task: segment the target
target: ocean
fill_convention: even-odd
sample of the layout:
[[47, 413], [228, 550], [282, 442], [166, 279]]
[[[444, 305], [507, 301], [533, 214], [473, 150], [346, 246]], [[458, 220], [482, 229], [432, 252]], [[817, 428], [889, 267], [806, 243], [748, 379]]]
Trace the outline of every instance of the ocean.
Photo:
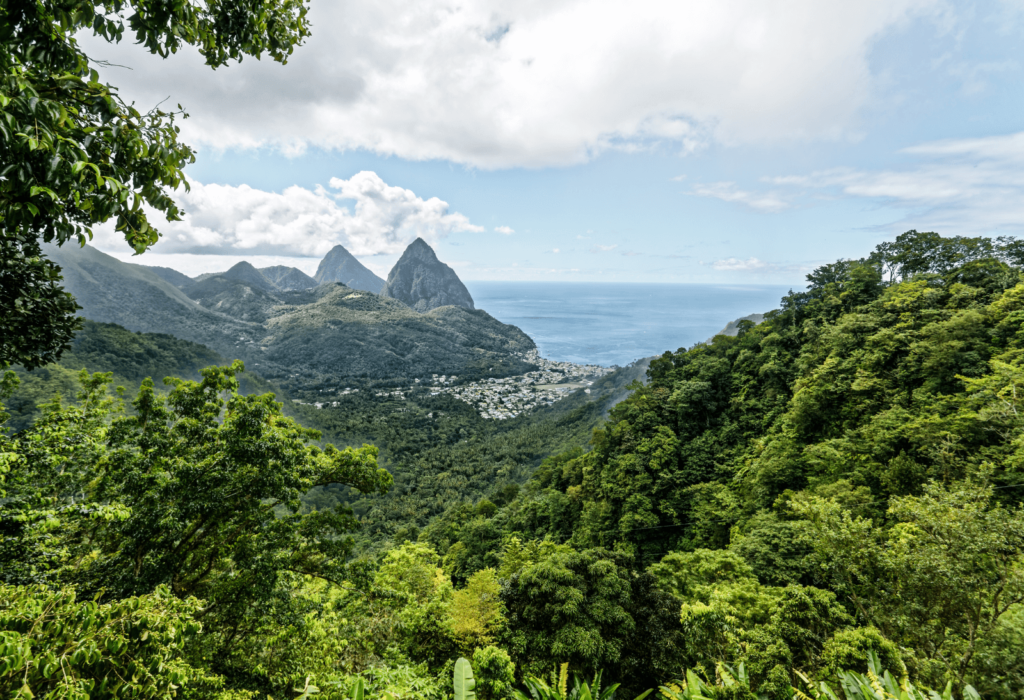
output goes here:
[[535, 341], [542, 356], [551, 360], [607, 366], [624, 366], [634, 360], [688, 347], [711, 337], [737, 318], [778, 308], [781, 298], [791, 287], [694, 284], [590, 283], [574, 282], [501, 282], [467, 281], [466, 285], [473, 297], [476, 308], [485, 310], [500, 321], [518, 326]]

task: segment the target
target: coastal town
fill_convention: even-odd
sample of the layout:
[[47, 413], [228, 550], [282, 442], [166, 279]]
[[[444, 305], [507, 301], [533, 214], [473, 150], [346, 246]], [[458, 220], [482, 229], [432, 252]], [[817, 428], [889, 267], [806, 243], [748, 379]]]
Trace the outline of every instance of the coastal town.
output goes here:
[[501, 420], [512, 418], [524, 411], [543, 405], [550, 405], [579, 389], [588, 394], [593, 381], [615, 370], [597, 365], [581, 365], [568, 362], [556, 362], [541, 358], [535, 350], [524, 356], [528, 361], [538, 366], [538, 370], [510, 377], [459, 384], [457, 376], [432, 375], [431, 384], [431, 395], [446, 394], [474, 406], [483, 418]]
[[[612, 372], [617, 368], [552, 361], [541, 357], [536, 350], [520, 356], [528, 362], [535, 365], [538, 369], [521, 375], [464, 382], [456, 375], [433, 375], [428, 379], [414, 379], [411, 387], [373, 391], [375, 397], [405, 400], [411, 392], [426, 389], [432, 397], [445, 394], [471, 405], [486, 419], [503, 420], [513, 418], [523, 412], [539, 406], [551, 405], [580, 389], [589, 394], [591, 386], [595, 380]], [[339, 406], [339, 401], [320, 401], [309, 404], [319, 408]], [[337, 397], [358, 393], [359, 389], [346, 388], [337, 392]]]

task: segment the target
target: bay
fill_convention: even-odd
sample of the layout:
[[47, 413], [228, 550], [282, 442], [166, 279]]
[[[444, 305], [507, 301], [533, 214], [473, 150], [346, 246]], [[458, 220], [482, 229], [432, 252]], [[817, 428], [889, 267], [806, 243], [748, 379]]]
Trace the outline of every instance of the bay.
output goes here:
[[711, 337], [737, 318], [778, 308], [780, 299], [791, 288], [781, 286], [615, 283], [466, 281], [466, 285], [473, 297], [476, 308], [485, 310], [500, 321], [518, 326], [535, 341], [542, 356], [550, 360], [607, 366], [624, 366], [637, 359], [692, 346]]

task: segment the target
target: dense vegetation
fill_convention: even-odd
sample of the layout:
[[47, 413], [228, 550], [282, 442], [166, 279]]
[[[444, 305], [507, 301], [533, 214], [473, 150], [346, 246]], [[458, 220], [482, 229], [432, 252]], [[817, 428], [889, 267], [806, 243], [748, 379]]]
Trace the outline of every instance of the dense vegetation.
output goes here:
[[[172, 376], [188, 379], [200, 379], [200, 369], [212, 365], [225, 363], [225, 359], [207, 347], [165, 334], [131, 332], [117, 325], [83, 320], [82, 326], [58, 361], [28, 372], [21, 366], [14, 367], [20, 385], [6, 400], [9, 417], [6, 427], [19, 431], [29, 427], [41, 414], [39, 406], [60, 397], [64, 401], [73, 401], [80, 387], [80, 372], [87, 368], [112, 373], [111, 385], [124, 387], [127, 395], [134, 395], [147, 377], [162, 378]], [[264, 393], [273, 389], [266, 381], [251, 372], [239, 376], [241, 393]]]
[[621, 398], [625, 386], [642, 375], [644, 364], [623, 368], [594, 382], [590, 396], [579, 391], [551, 406], [529, 411], [512, 420], [496, 421], [482, 418], [472, 406], [445, 395], [432, 396], [427, 388], [407, 392], [404, 399], [375, 397], [371, 391], [342, 396], [335, 406], [320, 409], [296, 404], [290, 408], [304, 424], [317, 427], [333, 443], [354, 446], [372, 442], [380, 451], [379, 461], [395, 478], [395, 487], [386, 494], [362, 495], [340, 486], [317, 489], [302, 498], [306, 509], [323, 509], [343, 503], [352, 507], [364, 524], [359, 540], [374, 550], [393, 542], [416, 538], [421, 528], [435, 516], [450, 511], [472, 510], [480, 499], [500, 505], [510, 501], [546, 456], [586, 444], [593, 430], [617, 398]]
[[439, 698], [467, 685], [469, 658], [480, 698], [508, 698], [518, 686], [537, 699], [600, 696], [601, 680], [569, 687], [566, 672], [544, 681], [556, 663], [590, 678], [598, 669], [628, 697], [657, 686], [666, 698], [924, 698], [911, 684], [944, 689], [958, 697], [1014, 698], [1024, 695], [1024, 425], [1019, 417], [1024, 366], [1024, 281], [1017, 243], [909, 233], [861, 260], [822, 266], [759, 325], [740, 323], [739, 334], [661, 356], [586, 442], [583, 435], [604, 407], [580, 402], [485, 428], [452, 399], [424, 396], [377, 406], [361, 398], [328, 410], [298, 407], [302, 422], [321, 424], [339, 445], [373, 439], [380, 447], [321, 448], [321, 436], [284, 416], [272, 397], [237, 394], [237, 365], [204, 370], [201, 382], [174, 381], [166, 398], [145, 381], [128, 411], [106, 396], [107, 376], [86, 377], [77, 403], [45, 406], [39, 421], [0, 443], [6, 497], [0, 504], [0, 636], [17, 662], [0, 664], [0, 689], [14, 695], [24, 682], [33, 693], [131, 695], [119, 680], [131, 674], [148, 697], [307, 697], [314, 692], [346, 698], [357, 679], [370, 697]]

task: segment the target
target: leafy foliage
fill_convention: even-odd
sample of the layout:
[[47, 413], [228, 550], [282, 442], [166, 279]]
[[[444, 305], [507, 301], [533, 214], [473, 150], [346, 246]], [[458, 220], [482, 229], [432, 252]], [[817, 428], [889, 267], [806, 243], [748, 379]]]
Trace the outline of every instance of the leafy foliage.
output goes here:
[[[0, 507], [5, 578], [73, 583], [79, 591], [111, 601], [145, 595], [163, 586], [180, 599], [203, 598], [203, 621], [210, 627], [195, 650], [221, 664], [220, 671], [233, 675], [237, 652], [253, 642], [248, 636], [262, 630], [266, 614], [281, 620], [301, 614], [302, 601], [284, 592], [306, 575], [341, 583], [347, 576], [347, 554], [353, 542], [347, 533], [358, 525], [344, 508], [299, 516], [299, 496], [318, 484], [341, 482], [363, 490], [387, 490], [392, 478], [376, 465], [374, 447], [340, 449], [310, 445], [320, 436], [283, 416], [272, 395], [240, 396], [235, 375], [243, 368], [237, 362], [229, 368], [205, 368], [202, 381], [171, 380], [173, 388], [166, 399], [156, 394], [148, 378], [134, 401], [135, 415], [108, 415], [117, 405], [104, 395], [109, 374], [87, 378], [79, 406], [50, 405], [44, 418], [3, 446], [13, 473], [7, 482], [8, 498]], [[275, 506], [294, 514], [277, 517]]]
[[0, 235], [0, 365], [22, 364], [30, 369], [53, 361], [60, 356], [81, 324], [74, 314], [79, 308], [73, 297], [61, 288], [60, 268], [42, 255], [37, 239], [34, 234], [15, 231], [9, 232], [5, 229]]
[[192, 617], [200, 605], [195, 599], [178, 600], [163, 586], [144, 596], [127, 598], [106, 604], [77, 601], [74, 591], [66, 589], [53, 591], [42, 586], [17, 587], [0, 584], [0, 691], [6, 697], [22, 699], [44, 697], [53, 700], [83, 700], [87, 698], [173, 698], [179, 686], [202, 675], [185, 661], [184, 645], [201, 630]]
[[489, 646], [476, 649], [473, 655], [473, 665], [476, 682], [475, 690], [482, 700], [497, 700], [510, 696], [513, 690], [515, 666], [507, 652], [497, 647]]
[[476, 700], [476, 696], [474, 691], [475, 685], [472, 669], [470, 662], [464, 658], [460, 658], [455, 662], [454, 673], [454, 680], [453, 687], [455, 700]]
[[[869, 667], [866, 675], [850, 671], [842, 672], [840, 686], [842, 695], [837, 695], [827, 683], [815, 684], [799, 673], [808, 693], [797, 690], [794, 696], [800, 700], [831, 700], [841, 697], [845, 700], [953, 700], [952, 683], [948, 683], [941, 696], [933, 691], [926, 692], [917, 688], [904, 677], [898, 680], [884, 667], [874, 653], [868, 654]], [[964, 700], [980, 700], [980, 696], [972, 686], [968, 685], [964, 689], [962, 696]]]
[[[37, 2], [13, 0], [4, 4], [5, 20], [0, 28], [0, 213], [4, 256], [2, 314], [16, 335], [3, 334], [0, 364], [36, 364], [56, 358], [74, 331], [73, 303], [57, 290], [55, 266], [39, 259], [38, 239], [61, 244], [75, 238], [82, 244], [91, 236], [92, 226], [111, 220], [138, 254], [157, 242], [159, 235], [148, 219], [144, 205], [176, 221], [181, 214], [168, 193], [186, 184], [182, 168], [194, 161], [194, 152], [179, 140], [175, 117], [185, 114], [154, 109], [144, 113], [120, 99], [115, 88], [101, 82], [97, 69], [78, 45], [75, 34], [87, 29], [109, 41], [121, 41], [126, 28], [150, 51], [165, 57], [188, 43], [197, 47], [209, 66], [218, 67], [248, 55], [258, 57], [265, 53], [281, 63], [309, 31], [302, 0], [278, 0], [248, 4], [179, 2], [167, 4], [79, 0]], [[30, 331], [29, 322], [53, 328], [48, 334]]]

